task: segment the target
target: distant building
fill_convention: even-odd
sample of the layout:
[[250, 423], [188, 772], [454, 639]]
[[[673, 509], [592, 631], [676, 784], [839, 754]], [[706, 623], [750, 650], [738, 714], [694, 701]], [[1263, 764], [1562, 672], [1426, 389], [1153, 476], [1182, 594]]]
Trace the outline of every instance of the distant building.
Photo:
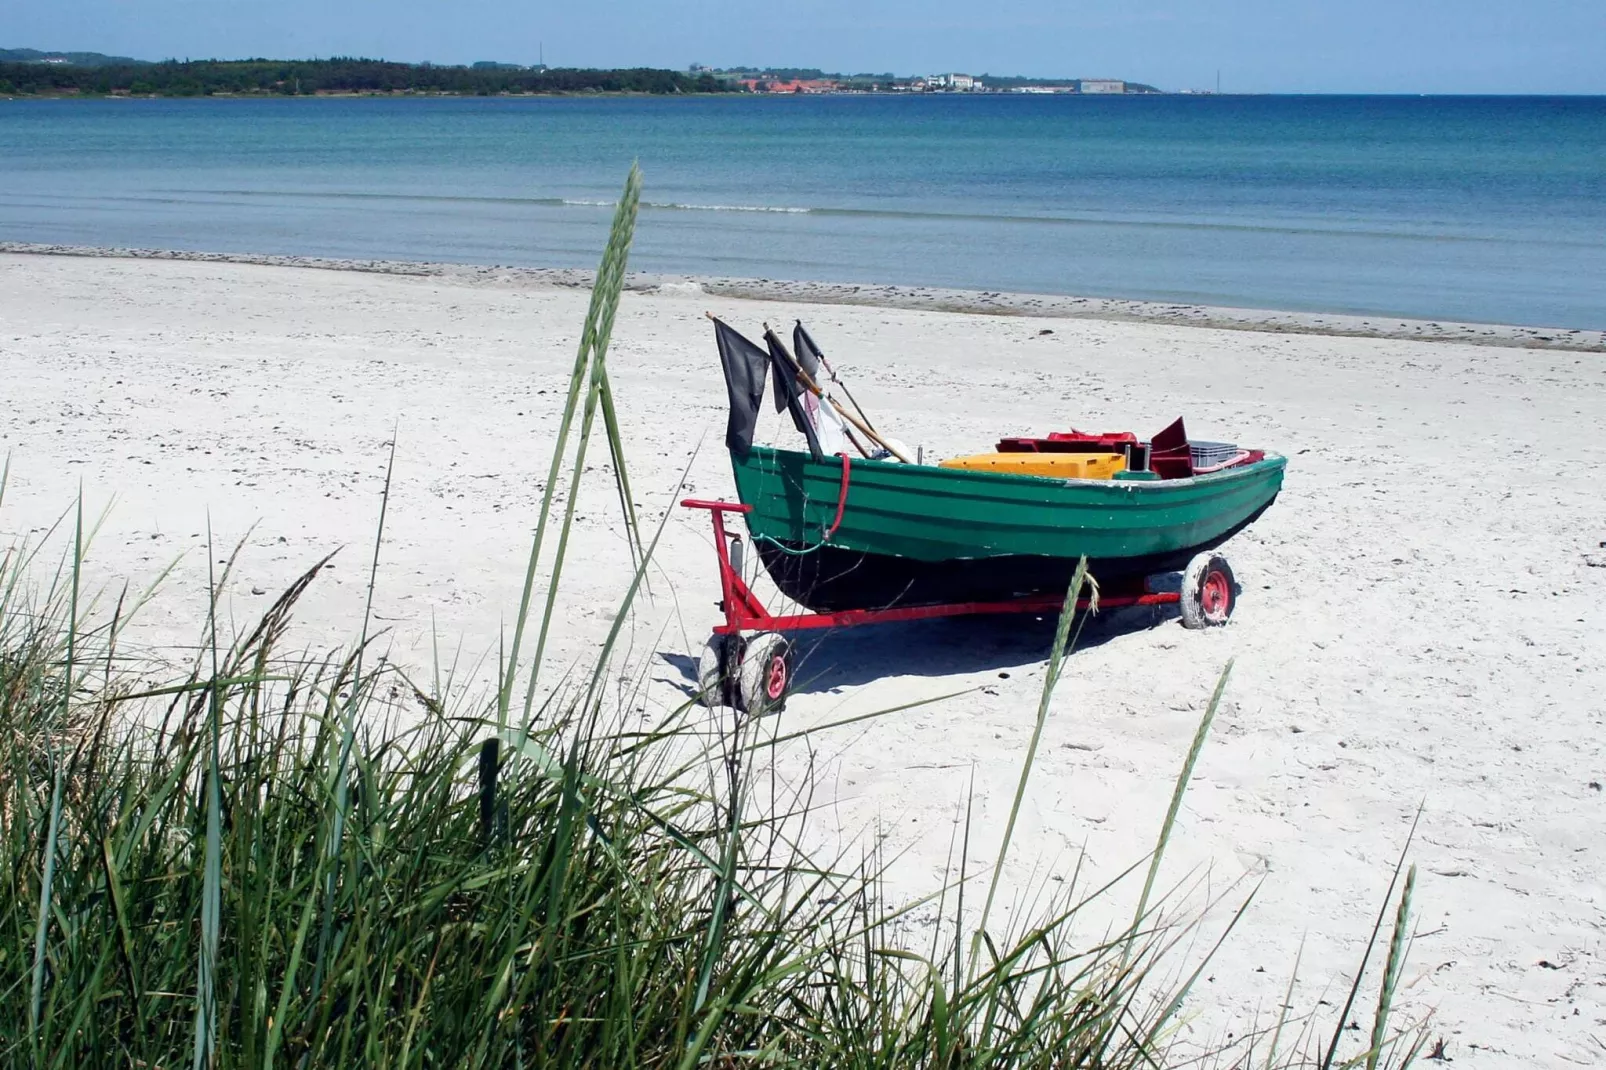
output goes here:
[[833, 80], [822, 79], [812, 80], [775, 80], [759, 78], [740, 79], [739, 84], [750, 92], [777, 94], [818, 94], [836, 92], [839, 88], [839, 83]]
[[975, 91], [984, 88], [979, 79], [964, 73], [947, 73], [930, 75], [915, 79], [911, 88], [932, 92]]
[[1080, 83], [1080, 91], [1084, 94], [1124, 94], [1126, 90], [1126, 84], [1123, 80], [1105, 79], [1082, 79]]

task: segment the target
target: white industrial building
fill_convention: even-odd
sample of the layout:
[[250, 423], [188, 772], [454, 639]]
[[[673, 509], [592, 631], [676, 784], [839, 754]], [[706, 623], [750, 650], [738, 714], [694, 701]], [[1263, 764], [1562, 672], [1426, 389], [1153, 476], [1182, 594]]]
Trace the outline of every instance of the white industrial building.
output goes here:
[[924, 88], [929, 91], [957, 91], [966, 92], [979, 90], [983, 88], [980, 80], [971, 75], [959, 73], [947, 73], [930, 75], [916, 81], [916, 85]]

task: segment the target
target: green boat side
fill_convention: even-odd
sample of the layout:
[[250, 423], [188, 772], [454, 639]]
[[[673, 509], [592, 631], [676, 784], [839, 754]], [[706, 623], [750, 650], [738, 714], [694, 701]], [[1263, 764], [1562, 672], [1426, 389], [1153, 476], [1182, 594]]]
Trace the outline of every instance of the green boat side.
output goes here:
[[[1264, 460], [1190, 478], [1163, 480], [1068, 480], [853, 459], [840, 523], [828, 543], [838, 550], [926, 563], [1008, 557], [1166, 560], [1196, 548], [1214, 546], [1256, 518], [1278, 496], [1287, 459], [1268, 453]], [[739, 501], [752, 507], [745, 520], [753, 538], [795, 551], [821, 546], [836, 516], [843, 479], [840, 458], [817, 461], [806, 453], [756, 446], [744, 457], [731, 456]]]

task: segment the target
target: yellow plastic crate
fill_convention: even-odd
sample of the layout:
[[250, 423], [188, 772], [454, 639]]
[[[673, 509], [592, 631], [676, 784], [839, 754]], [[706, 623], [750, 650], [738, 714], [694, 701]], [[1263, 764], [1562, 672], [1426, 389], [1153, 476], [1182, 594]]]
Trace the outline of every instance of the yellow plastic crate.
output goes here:
[[1126, 467], [1125, 455], [1110, 453], [1055, 453], [1011, 452], [981, 454], [951, 458], [938, 463], [943, 468], [986, 471], [1062, 479], [1109, 479]]

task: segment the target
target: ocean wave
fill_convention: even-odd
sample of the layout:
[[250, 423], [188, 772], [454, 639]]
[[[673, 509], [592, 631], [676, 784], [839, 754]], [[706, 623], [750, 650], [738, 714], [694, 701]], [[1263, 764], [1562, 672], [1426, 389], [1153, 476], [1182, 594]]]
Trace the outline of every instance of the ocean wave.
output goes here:
[[[1346, 239], [1380, 239], [1421, 244], [1457, 244], [1598, 249], [1598, 241], [1554, 234], [1541, 237], [1462, 232], [1449, 228], [1410, 229], [1380, 221], [1373, 225], [1270, 219], [1260, 221], [1187, 218], [1146, 218], [1093, 212], [1058, 214], [1011, 210], [977, 211], [823, 206], [809, 207], [643, 201], [641, 207], [656, 211], [756, 213], [926, 223], [1018, 226], [1091, 227], [1169, 231], [1227, 232]], [[156, 188], [147, 193], [100, 195], [86, 199], [81, 194], [33, 191], [29, 195], [40, 201], [81, 202], [137, 202], [195, 204], [205, 197], [328, 202], [327, 208], [344, 201], [488, 204], [556, 208], [613, 209], [618, 202], [610, 199], [415, 193], [339, 190]], [[0, 191], [0, 201], [14, 205], [10, 194]]]

